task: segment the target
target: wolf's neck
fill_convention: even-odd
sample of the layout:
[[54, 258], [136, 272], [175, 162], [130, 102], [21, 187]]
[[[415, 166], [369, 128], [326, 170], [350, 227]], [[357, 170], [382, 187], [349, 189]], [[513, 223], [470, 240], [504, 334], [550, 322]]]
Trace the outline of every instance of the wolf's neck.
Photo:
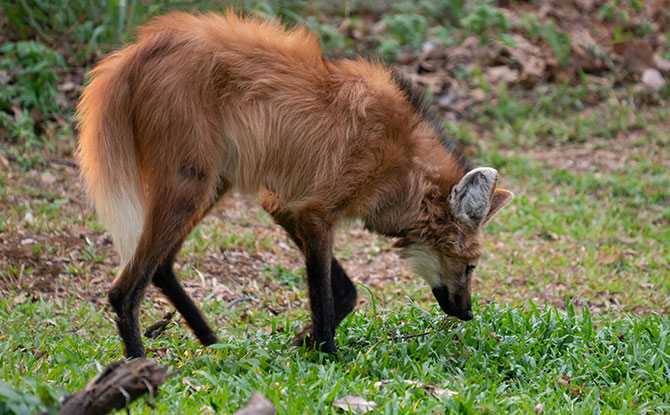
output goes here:
[[378, 197], [370, 211], [365, 214], [363, 218], [367, 229], [388, 236], [401, 236], [422, 221], [422, 215], [426, 215], [424, 203], [428, 203], [427, 195], [433, 193], [429, 199], [433, 199], [435, 193], [440, 194], [446, 199], [454, 185], [466, 174], [466, 168], [456, 155], [448, 151], [436, 139], [421, 143], [417, 143], [410, 165], [406, 168], [398, 171], [386, 180]]
[[406, 231], [415, 225], [421, 214], [421, 203], [427, 189], [430, 185], [419, 171], [413, 171], [408, 174], [399, 175], [389, 180], [389, 185], [386, 191], [380, 195], [372, 210], [363, 217], [366, 229], [385, 236], [396, 237], [403, 236]]

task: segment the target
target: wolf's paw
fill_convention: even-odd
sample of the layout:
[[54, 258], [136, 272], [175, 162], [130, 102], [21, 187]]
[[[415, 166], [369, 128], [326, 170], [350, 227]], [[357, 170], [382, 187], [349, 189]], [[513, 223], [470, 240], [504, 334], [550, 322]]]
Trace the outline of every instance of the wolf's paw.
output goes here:
[[209, 332], [209, 333], [202, 334], [201, 336], [197, 336], [200, 343], [205, 346], [209, 346], [220, 342], [220, 340], [218, 336], [213, 332]]
[[313, 326], [310, 324], [306, 324], [303, 328], [294, 338], [291, 343], [292, 346], [299, 347], [314, 348], [314, 341]]

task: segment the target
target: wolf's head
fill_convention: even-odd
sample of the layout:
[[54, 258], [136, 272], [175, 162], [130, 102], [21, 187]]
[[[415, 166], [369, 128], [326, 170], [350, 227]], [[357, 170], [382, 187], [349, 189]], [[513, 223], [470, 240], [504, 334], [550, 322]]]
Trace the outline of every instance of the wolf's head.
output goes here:
[[470, 320], [473, 316], [471, 304], [471, 279], [482, 251], [483, 241], [483, 226], [513, 199], [514, 195], [509, 191], [495, 188], [499, 177], [497, 171], [491, 168], [477, 168], [467, 173], [456, 186], [452, 188], [449, 194], [444, 195], [435, 187], [431, 188], [424, 198], [420, 217], [415, 224], [397, 244], [402, 248], [414, 271], [427, 281], [444, 312], [464, 320]]

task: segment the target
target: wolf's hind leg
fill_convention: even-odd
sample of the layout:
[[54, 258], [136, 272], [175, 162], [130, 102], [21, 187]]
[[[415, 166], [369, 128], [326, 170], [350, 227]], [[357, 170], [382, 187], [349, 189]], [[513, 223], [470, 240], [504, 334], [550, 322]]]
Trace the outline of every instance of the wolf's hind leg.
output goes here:
[[[187, 170], [181, 169], [165, 173], [160, 179], [149, 180], [156, 185], [149, 189], [148, 208], [146, 219], [139, 242], [132, 259], [112, 285], [108, 295], [111, 304], [117, 316], [117, 325], [124, 344], [126, 357], [143, 357], [145, 353], [139, 330], [138, 317], [141, 301], [148, 285], [159, 267], [190, 230], [194, 218], [200, 218], [213, 202], [216, 172], [189, 166]], [[159, 279], [163, 278], [169, 289], [186, 304], [191, 300], [184, 302], [183, 298], [188, 298], [181, 288], [170, 283], [168, 275], [161, 269]]]
[[203, 345], [209, 345], [219, 342], [218, 338], [206, 320], [197, 306], [183, 288], [177, 279], [173, 271], [174, 260], [181, 247], [183, 241], [190, 232], [216, 203], [227, 191], [230, 187], [228, 182], [221, 183], [217, 190], [217, 195], [215, 199], [208, 208], [199, 215], [194, 216], [189, 225], [184, 231], [181, 238], [176, 244], [172, 251], [157, 269], [152, 279], [153, 284], [166, 296], [184, 318], [194, 334]]

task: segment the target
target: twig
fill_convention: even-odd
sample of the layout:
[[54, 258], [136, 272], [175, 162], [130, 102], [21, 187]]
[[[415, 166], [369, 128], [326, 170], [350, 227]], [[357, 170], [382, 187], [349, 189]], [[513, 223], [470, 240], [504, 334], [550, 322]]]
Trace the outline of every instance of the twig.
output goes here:
[[394, 336], [392, 336], [388, 337], [389, 340], [404, 339], [416, 338], [425, 336], [433, 333], [435, 331], [433, 330], [429, 330], [429, 331], [421, 333], [408, 335]]
[[232, 301], [228, 304], [228, 307], [231, 308], [235, 306], [236, 304], [247, 301], [253, 301], [257, 300], [253, 297], [245, 297], [237, 299], [236, 299]]
[[66, 330], [67, 333], [77, 332], [78, 331], [84, 327], [89, 321], [91, 317], [92, 316], [88, 316], [86, 320], [80, 325], [70, 329]]
[[[45, 159], [43, 160], [51, 164], [60, 165], [69, 167], [78, 168], [78, 164], [72, 160], [54, 159]], [[19, 162], [18, 158], [12, 155], [8, 154], [0, 154], [0, 157], [3, 157], [6, 161], [13, 162]]]
[[47, 159], [44, 161], [46, 161], [52, 164], [61, 165], [76, 168], [79, 166], [76, 162], [70, 160], [56, 159]]

